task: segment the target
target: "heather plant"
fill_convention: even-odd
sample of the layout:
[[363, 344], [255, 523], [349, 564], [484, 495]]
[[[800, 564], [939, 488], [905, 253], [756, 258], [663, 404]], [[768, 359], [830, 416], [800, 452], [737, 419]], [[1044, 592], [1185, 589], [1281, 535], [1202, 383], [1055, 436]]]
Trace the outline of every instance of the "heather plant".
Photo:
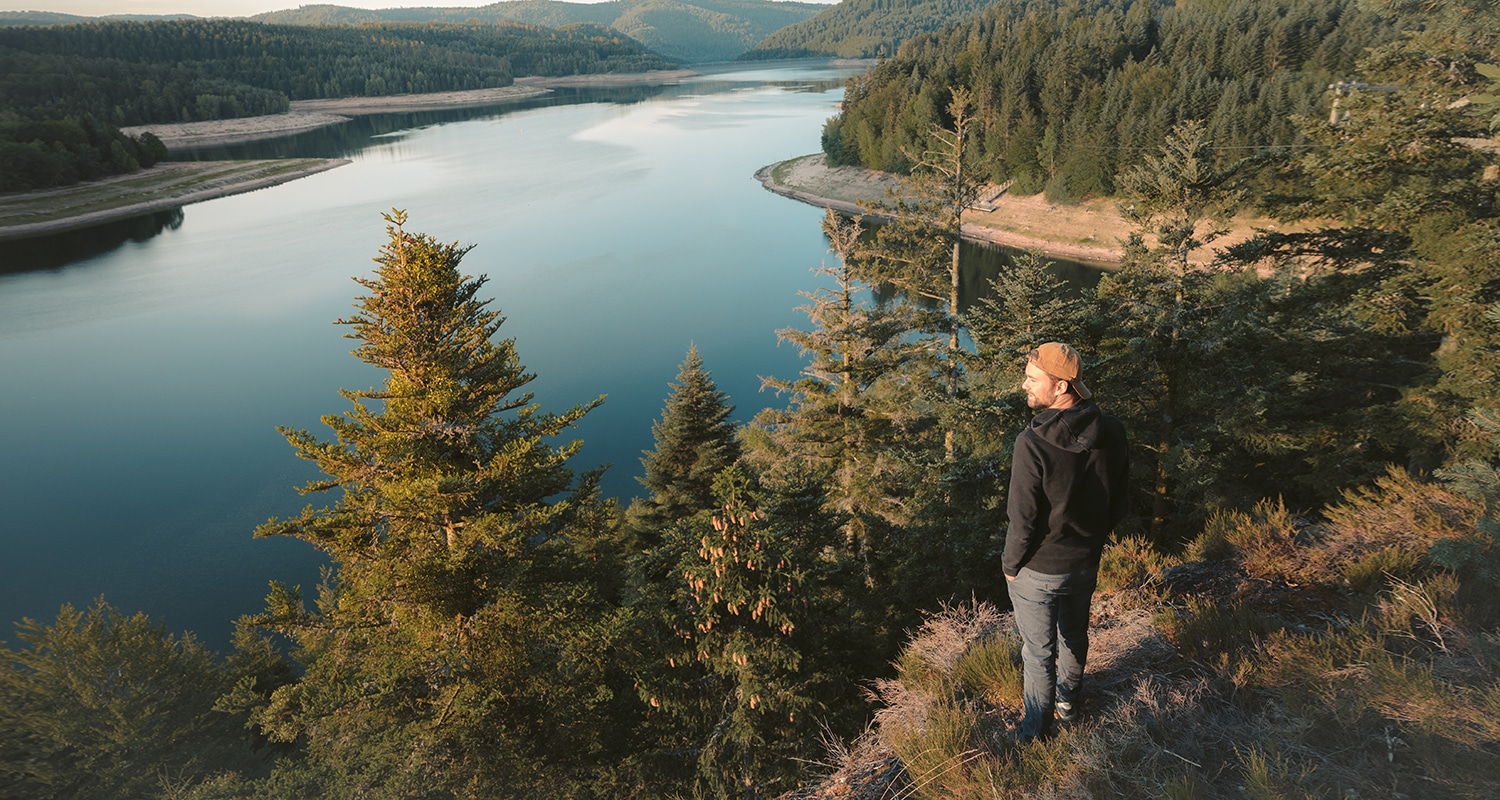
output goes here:
[[1175, 560], [1165, 555], [1141, 536], [1124, 536], [1113, 541], [1103, 549], [1098, 576], [1098, 590], [1107, 594], [1115, 594], [1138, 602], [1148, 602], [1153, 599], [1166, 571]]

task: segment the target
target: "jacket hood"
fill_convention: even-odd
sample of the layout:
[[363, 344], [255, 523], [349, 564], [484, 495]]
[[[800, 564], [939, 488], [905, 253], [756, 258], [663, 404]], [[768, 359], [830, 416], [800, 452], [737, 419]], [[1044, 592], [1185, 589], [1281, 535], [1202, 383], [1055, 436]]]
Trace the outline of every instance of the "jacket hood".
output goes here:
[[1086, 400], [1065, 409], [1047, 409], [1036, 415], [1030, 425], [1031, 431], [1050, 445], [1066, 451], [1081, 453], [1094, 449], [1103, 434], [1103, 413], [1092, 400]]

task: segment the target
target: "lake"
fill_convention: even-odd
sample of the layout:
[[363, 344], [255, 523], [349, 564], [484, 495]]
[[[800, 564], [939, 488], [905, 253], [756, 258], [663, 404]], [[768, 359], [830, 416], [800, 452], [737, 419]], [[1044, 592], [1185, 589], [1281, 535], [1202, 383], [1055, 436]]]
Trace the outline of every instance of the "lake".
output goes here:
[[144, 611], [174, 631], [191, 630], [217, 650], [226, 646], [234, 617], [259, 611], [270, 579], [315, 586], [322, 559], [301, 541], [252, 539], [256, 524], [332, 498], [299, 496], [293, 488], [316, 476], [276, 432], [276, 426], [304, 427], [327, 439], [318, 417], [349, 408], [338, 389], [372, 387], [382, 376], [348, 354], [352, 344], [331, 321], [346, 314], [385, 237], [382, 211], [406, 209], [408, 230], [477, 246], [462, 262], [466, 273], [490, 277], [484, 292], [507, 319], [500, 335], [514, 338], [542, 408], [556, 411], [607, 394], [576, 432], [585, 443], [574, 469], [611, 464], [604, 489], [624, 502], [638, 492], [639, 459], [685, 352], [694, 344], [743, 421], [779, 398], [760, 391], [760, 375], [795, 376], [803, 362], [794, 347], [777, 345], [777, 328], [807, 325], [798, 293], [817, 286], [811, 271], [827, 257], [818, 209], [768, 193], [751, 176], [762, 165], [818, 150], [822, 123], [835, 112], [849, 69], [796, 65], [716, 72], [673, 87], [565, 91], [521, 104], [449, 112], [366, 117], [336, 128], [262, 144], [178, 154], [182, 157], [339, 156], [353, 164], [281, 186], [199, 204], [99, 231], [73, 233], [27, 269], [0, 276], [0, 623], [31, 617], [50, 621], [63, 602], [84, 605], [100, 594], [126, 612]]

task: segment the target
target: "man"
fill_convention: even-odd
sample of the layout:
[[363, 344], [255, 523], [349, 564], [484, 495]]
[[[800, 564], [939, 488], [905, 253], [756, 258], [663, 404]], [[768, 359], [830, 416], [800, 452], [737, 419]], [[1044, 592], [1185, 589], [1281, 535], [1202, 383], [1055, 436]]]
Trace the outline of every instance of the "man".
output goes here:
[[1124, 515], [1128, 462], [1126, 432], [1119, 420], [1100, 411], [1082, 380], [1082, 363], [1075, 348], [1052, 341], [1030, 352], [1023, 385], [1029, 407], [1040, 411], [1016, 439], [1008, 504], [1009, 524], [1002, 563], [1022, 643], [1025, 712], [1019, 736], [1026, 742], [1050, 733], [1055, 709], [1064, 723], [1074, 719], [1087, 655], [1089, 612], [1102, 550], [1109, 533]]

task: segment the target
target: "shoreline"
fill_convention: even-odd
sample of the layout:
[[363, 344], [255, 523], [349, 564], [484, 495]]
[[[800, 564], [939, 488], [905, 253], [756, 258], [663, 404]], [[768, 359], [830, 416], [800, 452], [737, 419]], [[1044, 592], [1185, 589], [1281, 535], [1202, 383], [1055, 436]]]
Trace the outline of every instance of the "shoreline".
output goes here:
[[[990, 187], [984, 203], [965, 212], [961, 235], [971, 241], [1021, 249], [1033, 249], [1053, 257], [1108, 269], [1117, 268], [1123, 259], [1123, 244], [1134, 228], [1119, 212], [1113, 199], [1090, 199], [1076, 205], [1052, 204], [1042, 194], [1018, 196]], [[842, 214], [866, 214], [861, 204], [884, 200], [887, 190], [900, 186], [900, 176], [853, 166], [828, 167], [821, 152], [785, 160], [760, 168], [754, 175], [767, 190], [820, 208], [831, 207]], [[1215, 256], [1215, 251], [1251, 238], [1260, 230], [1288, 230], [1271, 219], [1246, 215], [1235, 218], [1228, 233], [1215, 241], [1211, 247], [1196, 249], [1190, 258], [1194, 263], [1209, 264]]]
[[[1122, 259], [1122, 247], [1109, 245], [1105, 236], [1118, 235], [1123, 240], [1127, 227], [1116, 211], [1099, 203], [1076, 206], [1060, 206], [1048, 203], [1039, 195], [1021, 197], [1003, 194], [987, 202], [988, 210], [966, 212], [961, 233], [966, 240], [1020, 249], [1036, 249], [1049, 256], [1106, 268], [1117, 267]], [[900, 176], [855, 166], [828, 167], [821, 153], [802, 156], [762, 167], [754, 175], [768, 191], [814, 206], [850, 215], [868, 214], [862, 204], [885, 200], [886, 191], [899, 186]], [[1057, 233], [1079, 233], [1075, 241], [1057, 237]], [[1044, 230], [1053, 236], [1040, 235]]]
[[[348, 159], [302, 159], [196, 162], [165, 161], [138, 172], [70, 186], [20, 193], [0, 194], [0, 242], [56, 234], [273, 186], [351, 163]], [[641, 73], [518, 78], [511, 86], [465, 91], [293, 101], [286, 113], [223, 120], [132, 126], [120, 129], [131, 137], [150, 131], [170, 149], [206, 145], [236, 144], [275, 138], [349, 122], [354, 116], [440, 110], [514, 102], [548, 94], [556, 87], [654, 86], [677, 83], [700, 74], [691, 70], [664, 70]]]
[[170, 148], [232, 144], [264, 140], [349, 122], [356, 116], [389, 113], [428, 111], [488, 105], [529, 99], [552, 91], [542, 87], [510, 86], [488, 89], [418, 94], [291, 101], [287, 113], [197, 122], [138, 125], [120, 129], [133, 137], [149, 131]]
[[351, 163], [348, 159], [301, 159], [162, 163], [139, 172], [66, 187], [18, 194], [0, 195], [0, 242], [57, 234], [274, 186]]

